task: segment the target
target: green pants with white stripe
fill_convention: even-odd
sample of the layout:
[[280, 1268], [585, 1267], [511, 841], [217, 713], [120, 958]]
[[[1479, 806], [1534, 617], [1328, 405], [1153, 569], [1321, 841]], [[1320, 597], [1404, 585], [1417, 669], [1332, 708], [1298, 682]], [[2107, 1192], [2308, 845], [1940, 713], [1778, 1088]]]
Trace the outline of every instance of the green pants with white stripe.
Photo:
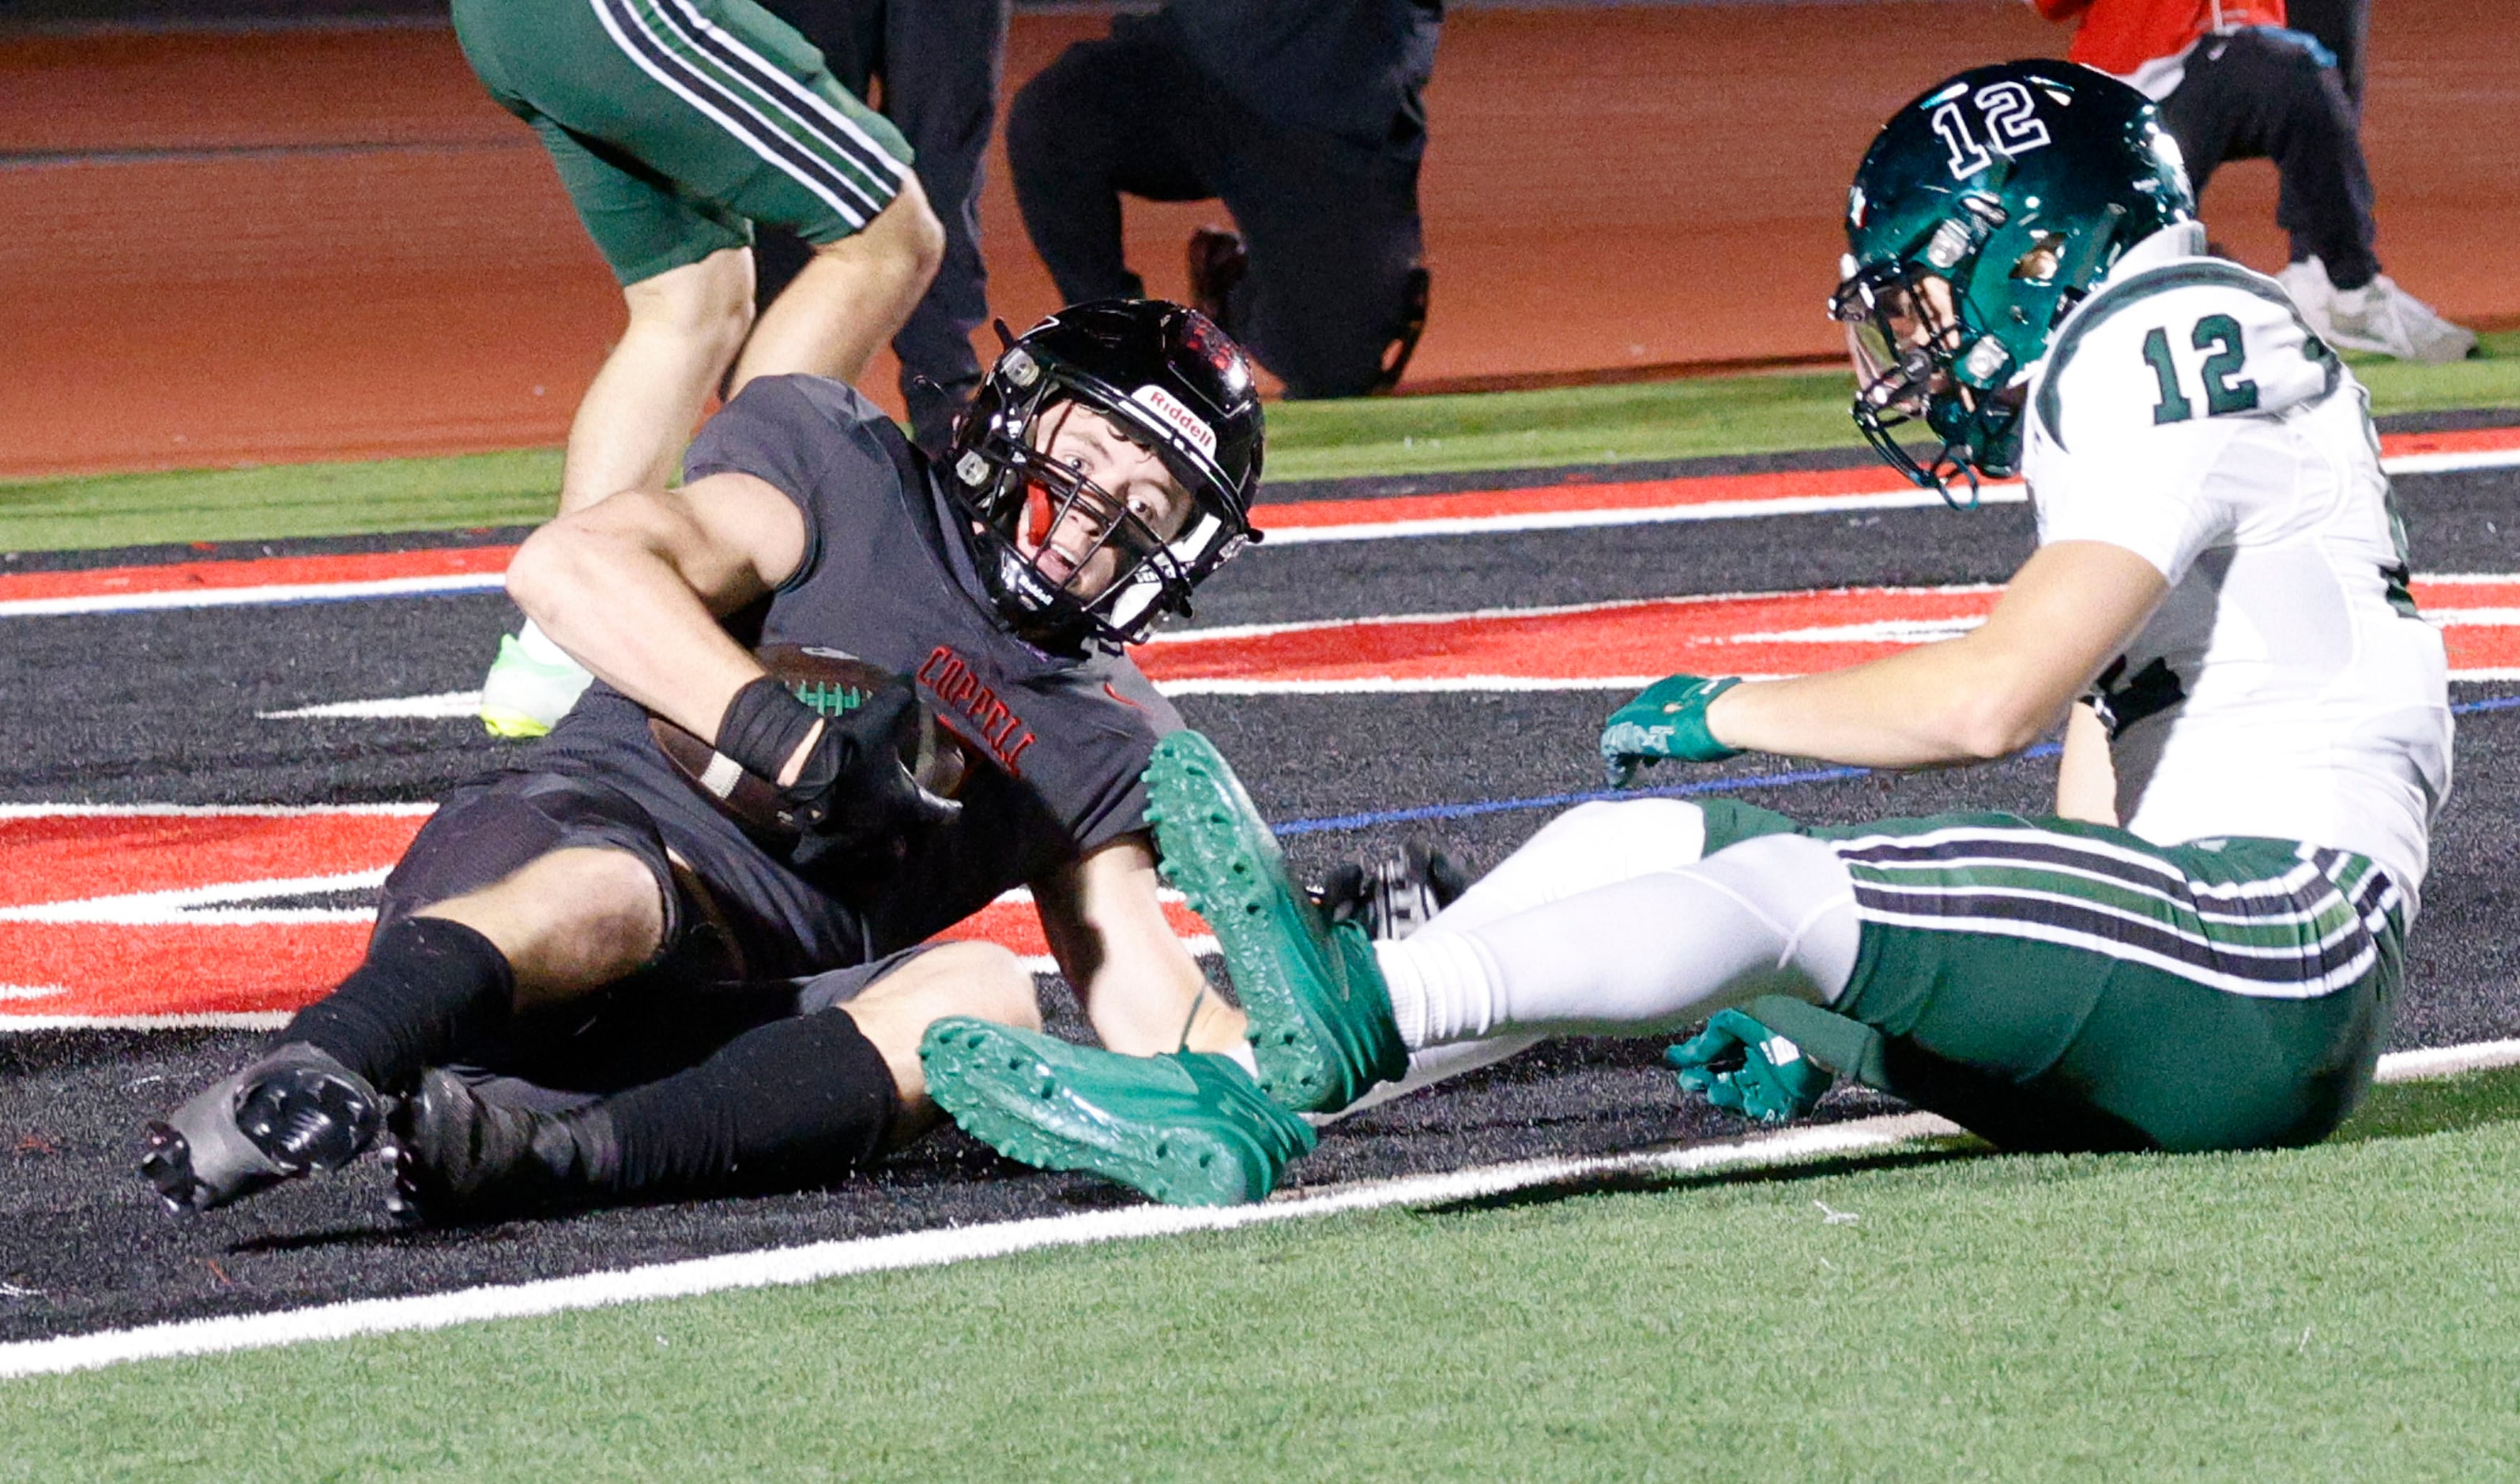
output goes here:
[[[1831, 1013], [1778, 1006], [1800, 1025], [1774, 1025], [1828, 1063], [2010, 1147], [2212, 1149], [2313, 1144], [2334, 1130], [2365, 1092], [2388, 1030], [2402, 973], [2403, 910], [2396, 885], [2364, 856], [2287, 840], [2234, 837], [2161, 848], [2120, 830], [1984, 812], [1805, 831], [1834, 848], [1853, 877], [1863, 933], [1857, 967]], [[1729, 822], [1708, 845], [1783, 827], [1781, 815]], [[1826, 1047], [1831, 1019], [1851, 1032]]]
[[839, 86], [811, 43], [750, 0], [453, 0], [453, 22], [465, 55], [495, 101], [535, 128], [591, 237], [624, 286], [751, 242], [751, 222], [770, 221], [819, 246], [855, 233], [896, 198], [913, 154], [893, 125]]

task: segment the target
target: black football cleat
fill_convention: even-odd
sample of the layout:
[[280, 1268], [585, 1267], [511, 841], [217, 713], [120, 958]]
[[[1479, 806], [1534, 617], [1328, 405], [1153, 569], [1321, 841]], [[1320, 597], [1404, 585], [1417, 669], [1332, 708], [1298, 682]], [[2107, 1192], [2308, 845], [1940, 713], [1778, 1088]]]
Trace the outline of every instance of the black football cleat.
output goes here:
[[1235, 334], [1229, 296], [1248, 274], [1248, 253], [1244, 240], [1238, 232], [1204, 225], [1194, 230], [1187, 245], [1188, 283], [1192, 306], [1231, 336]]
[[1334, 869], [1328, 876], [1306, 890], [1331, 923], [1355, 922], [1374, 940], [1404, 939], [1421, 928], [1467, 888], [1470, 877], [1440, 846], [1421, 839], [1413, 839], [1379, 861], [1351, 860]]
[[465, 1224], [568, 1209], [602, 1201], [619, 1161], [607, 1116], [589, 1111], [551, 1112], [504, 1102], [444, 1068], [425, 1072], [418, 1092], [401, 1102], [392, 1115], [396, 1177], [389, 1208], [398, 1219], [411, 1223]]
[[1430, 273], [1422, 265], [1412, 269], [1404, 282], [1402, 305], [1395, 319], [1377, 375], [1370, 388], [1371, 393], [1387, 393], [1396, 387], [1412, 359], [1426, 327], [1430, 293]]
[[211, 1210], [312, 1170], [331, 1170], [347, 1164], [370, 1146], [382, 1124], [384, 1101], [364, 1078], [313, 1045], [291, 1042], [199, 1094], [161, 1121], [147, 1124], [140, 1170], [172, 1213], [182, 1214]]

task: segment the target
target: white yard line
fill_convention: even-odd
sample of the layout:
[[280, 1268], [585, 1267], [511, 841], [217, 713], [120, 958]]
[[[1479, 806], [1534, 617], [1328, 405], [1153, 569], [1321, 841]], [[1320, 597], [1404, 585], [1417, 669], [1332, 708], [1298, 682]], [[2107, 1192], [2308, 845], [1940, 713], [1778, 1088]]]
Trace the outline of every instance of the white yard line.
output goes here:
[[2502, 1040], [2457, 1046], [2415, 1050], [2382, 1056], [2375, 1078], [2381, 1083], [2397, 1083], [2458, 1075], [2463, 1073], [2520, 1064], [2520, 1040]]
[[70, 1372], [140, 1360], [225, 1352], [606, 1307], [632, 1302], [806, 1282], [858, 1274], [940, 1266], [1042, 1249], [1224, 1230], [1398, 1205], [1459, 1202], [1551, 1184], [1641, 1173], [1673, 1173], [1868, 1151], [1958, 1131], [1933, 1115], [1912, 1114], [1783, 1132], [1732, 1142], [1589, 1158], [1543, 1159], [1388, 1181], [1367, 1182], [1237, 1207], [1187, 1208], [1148, 1205], [772, 1249], [407, 1298], [380, 1299], [0, 1344], [0, 1378]]
[[[1898, 490], [1663, 505], [1606, 507], [1311, 526], [1267, 527], [1268, 506], [1257, 506], [1253, 516], [1264, 527], [1268, 548], [1313, 544], [1496, 534], [1942, 506], [1943, 496], [1917, 487]], [[2017, 482], [1985, 485], [1978, 499], [1987, 506], [2025, 503], [2026, 487]]]
[[[1464, 535], [1495, 535], [1549, 530], [1931, 507], [1946, 503], [1940, 493], [1909, 487], [1802, 496], [1682, 504], [1544, 511], [1318, 526], [1284, 527], [1269, 531], [1266, 540], [1270, 547]], [[2520, 449], [2393, 456], [2381, 461], [2389, 474], [2421, 474], [2506, 468], [2520, 465]], [[1986, 482], [1977, 493], [1977, 502], [1988, 506], [2026, 503], [2026, 486], [2019, 480]], [[1268, 507], [1264, 502], [1254, 514], [1266, 529]]]
[[380, 867], [365, 871], [292, 878], [266, 878], [0, 908], [0, 922], [33, 922], [57, 924], [161, 925], [242, 925], [369, 922], [375, 918], [375, 908], [268, 908], [249, 904], [279, 897], [320, 895], [365, 890], [382, 886], [392, 868]]
[[[1940, 1116], [1913, 1113], [1616, 1155], [1540, 1159], [1336, 1187], [1233, 1208], [1183, 1208], [1149, 1205], [779, 1248], [414, 1297], [376, 1299], [0, 1344], [0, 1378], [77, 1372], [135, 1361], [211, 1354], [595, 1309], [650, 1300], [809, 1282], [861, 1274], [941, 1266], [1045, 1249], [1217, 1231], [1389, 1207], [1448, 1204], [1557, 1184], [1594, 1182], [1627, 1176], [1683, 1174], [1732, 1167], [1768, 1167], [1813, 1158], [1879, 1151], [1962, 1132]], [[2380, 1081], [2401, 1082], [2520, 1063], [2520, 1039], [2397, 1054], [2381, 1058]]]
[[154, 1031], [199, 1029], [276, 1030], [292, 1018], [287, 1012], [207, 1012], [191, 1013], [110, 1015], [78, 1014], [54, 1015], [0, 1013], [0, 1035], [52, 1030], [131, 1030]]
[[[1395, 627], [1439, 627], [1491, 622], [1536, 620], [1661, 609], [1683, 612], [1761, 601], [1820, 599], [1844, 594], [1923, 600], [1981, 597], [2002, 592], [2001, 583], [1931, 586], [1866, 586], [1789, 590], [1736, 590], [1718, 593], [1606, 600], [1564, 605], [1490, 607], [1476, 609], [1376, 614], [1344, 617], [1157, 630], [1148, 642], [1157, 652], [1170, 646]], [[2519, 578], [2499, 577], [2481, 580], [2511, 581]], [[2428, 576], [2417, 576], [2418, 583], [2433, 580]]]
[[161, 591], [0, 601], [0, 618], [337, 602], [498, 591], [504, 587], [504, 573], [492, 572], [332, 582], [290, 583], [221, 588], [192, 587]]
[[400, 697], [315, 704], [292, 709], [256, 712], [257, 719], [270, 720], [298, 719], [468, 719], [478, 715], [481, 692], [472, 691]]
[[1639, 691], [1660, 676], [1625, 676], [1571, 678], [1470, 675], [1454, 677], [1364, 677], [1319, 680], [1191, 679], [1156, 683], [1158, 691], [1166, 697], [1202, 696], [1350, 695], [1594, 691]]
[[[1943, 503], [1940, 495], [1923, 489], [1856, 489], [1821, 495], [1628, 507], [1537, 511], [1487, 516], [1366, 521], [1349, 524], [1282, 527], [1267, 535], [1269, 547], [1463, 535], [1502, 535], [1550, 530], [1925, 507]], [[284, 583], [226, 588], [190, 587], [161, 591], [0, 601], [0, 618], [365, 600], [498, 591], [504, 587], [504, 573], [487, 572], [331, 582]], [[2419, 474], [2520, 467], [2520, 448], [2400, 456], [2381, 461], [2390, 474]], [[1977, 495], [1982, 504], [2018, 504], [2027, 498], [2023, 484], [2014, 480], [1989, 483]], [[1265, 529], [1267, 505], [1257, 512]]]
[[43, 803], [0, 803], [0, 821], [62, 817], [96, 818], [168, 817], [193, 818], [245, 817], [289, 818], [336, 815], [400, 817], [425, 817], [436, 811], [435, 802], [329, 805], [236, 804], [191, 805], [160, 803], [123, 804]]
[[2404, 474], [2424, 474], [2506, 468], [2520, 466], [2520, 449], [2493, 449], [2462, 452], [2401, 455], [2386, 457], [2382, 460], [2383, 472], [2393, 476]]

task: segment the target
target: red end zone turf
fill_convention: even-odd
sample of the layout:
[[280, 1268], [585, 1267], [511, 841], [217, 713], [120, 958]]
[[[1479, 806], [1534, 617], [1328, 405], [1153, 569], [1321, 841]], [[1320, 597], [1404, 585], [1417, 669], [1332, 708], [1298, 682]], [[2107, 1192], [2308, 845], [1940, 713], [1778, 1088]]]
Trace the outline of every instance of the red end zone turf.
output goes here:
[[[355, 965], [369, 936], [368, 912], [357, 905], [322, 905], [327, 894], [361, 892], [379, 882], [426, 820], [427, 808], [222, 811], [85, 810], [13, 806], [0, 816], [0, 1031], [11, 1023], [280, 1013], [316, 999]], [[944, 936], [997, 941], [1029, 960], [1049, 953], [1029, 899], [1015, 892]], [[1165, 904], [1172, 926], [1187, 939], [1203, 939], [1207, 926], [1176, 899]]]
[[[1162, 634], [1138, 653], [1146, 672], [1167, 687], [1214, 689], [1474, 689], [1491, 682], [1534, 687], [1642, 684], [1668, 673], [1788, 675], [1844, 667], [1961, 632], [1981, 621], [2001, 593], [1992, 585], [1940, 588], [1859, 588], [1798, 593], [1677, 598], [1544, 608], [1330, 621]], [[2480, 680], [2520, 677], [2520, 575], [2426, 577], [2412, 584], [2418, 606], [2444, 630], [2453, 678]]]
[[[369, 929], [358, 894], [378, 884], [422, 824], [427, 806], [249, 810], [93, 809], [0, 806], [0, 1022], [284, 1012], [318, 996], [356, 963]], [[1148, 671], [1168, 684], [1360, 690], [1502, 685], [1611, 687], [1684, 669], [1711, 673], [1802, 673], [1849, 664], [1960, 631], [1984, 617], [2000, 590], [1974, 586], [1935, 589], [1868, 589], [1645, 601], [1560, 608], [1267, 626], [1174, 636], [1142, 651]], [[2520, 679], [2520, 575], [2420, 579], [2417, 603], [2444, 629], [2454, 674], [2467, 679]], [[1017, 894], [1002, 899], [949, 935], [996, 941], [1036, 962], [1048, 954], [1030, 902]], [[1166, 909], [1184, 937], [1204, 938], [1206, 926], [1176, 901]]]

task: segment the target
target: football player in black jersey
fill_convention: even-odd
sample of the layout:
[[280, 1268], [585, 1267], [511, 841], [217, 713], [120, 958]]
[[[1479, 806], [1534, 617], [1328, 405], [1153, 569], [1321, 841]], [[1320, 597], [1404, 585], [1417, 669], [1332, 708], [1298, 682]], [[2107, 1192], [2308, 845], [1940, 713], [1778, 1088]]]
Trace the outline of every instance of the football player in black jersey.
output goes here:
[[[1123, 652], [1245, 542], [1262, 461], [1262, 414], [1242, 353], [1206, 319], [1174, 304], [1130, 299], [1065, 309], [1008, 345], [939, 469], [844, 383], [797, 376], [754, 382], [700, 431], [679, 489], [629, 491], [541, 528], [512, 562], [509, 592], [601, 680], [534, 751], [448, 796], [391, 876], [364, 964], [277, 1034], [264, 1054], [149, 1127], [142, 1171], [174, 1211], [202, 1210], [355, 1157], [391, 1126], [404, 1202], [425, 1218], [480, 1219], [529, 1209], [829, 1183], [929, 1123], [918, 1044], [940, 1014], [1037, 1024], [1031, 977], [1003, 947], [928, 941], [1013, 886], [1031, 887], [1050, 946], [1106, 1047], [1150, 1055], [1190, 1047], [1248, 1057], [1240, 1013], [1215, 999], [1160, 911], [1140, 774], [1178, 717]], [[842, 654], [894, 678], [830, 716], [770, 674], [760, 656], [783, 650]], [[966, 761], [953, 798], [931, 791], [902, 742], [939, 725]], [[708, 763], [678, 768], [661, 743], [678, 728]]]

